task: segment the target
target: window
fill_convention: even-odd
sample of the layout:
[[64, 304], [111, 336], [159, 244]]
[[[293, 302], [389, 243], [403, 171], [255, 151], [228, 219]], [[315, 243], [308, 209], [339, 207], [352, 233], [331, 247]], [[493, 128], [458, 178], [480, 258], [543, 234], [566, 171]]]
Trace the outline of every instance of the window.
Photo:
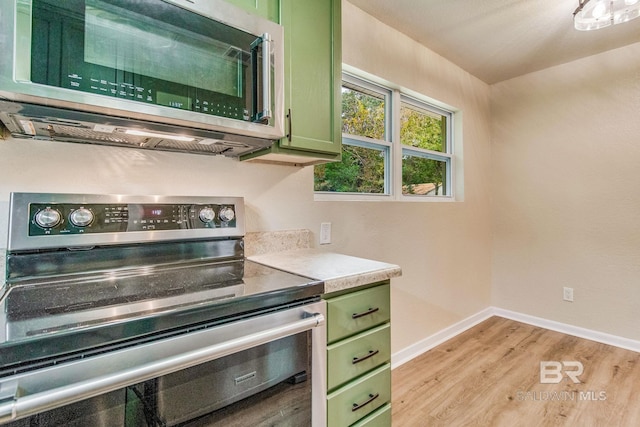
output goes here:
[[413, 195], [450, 196], [451, 192], [450, 184], [451, 164], [449, 128], [451, 113], [437, 109], [421, 102], [401, 96], [400, 113], [400, 140], [402, 147], [402, 195]]
[[391, 148], [388, 122], [391, 91], [357, 80], [344, 78], [342, 88], [342, 162], [315, 166], [314, 181], [315, 191], [363, 194], [389, 194], [389, 167]]
[[347, 195], [357, 198], [382, 198], [394, 200], [448, 198], [452, 197], [452, 112], [434, 106], [396, 90], [391, 89], [345, 74], [342, 86], [342, 137], [343, 149], [341, 162], [316, 165], [314, 171], [314, 188], [316, 194], [337, 195]]

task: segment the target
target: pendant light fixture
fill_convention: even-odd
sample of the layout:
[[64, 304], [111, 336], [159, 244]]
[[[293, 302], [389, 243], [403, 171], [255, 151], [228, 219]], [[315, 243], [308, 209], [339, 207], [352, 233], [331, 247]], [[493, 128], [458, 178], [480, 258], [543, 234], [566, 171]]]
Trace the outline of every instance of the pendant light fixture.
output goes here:
[[640, 15], [640, 0], [579, 0], [579, 7], [574, 11], [574, 27], [578, 30], [584, 31], [600, 29], [608, 26], [626, 22], [636, 18]]

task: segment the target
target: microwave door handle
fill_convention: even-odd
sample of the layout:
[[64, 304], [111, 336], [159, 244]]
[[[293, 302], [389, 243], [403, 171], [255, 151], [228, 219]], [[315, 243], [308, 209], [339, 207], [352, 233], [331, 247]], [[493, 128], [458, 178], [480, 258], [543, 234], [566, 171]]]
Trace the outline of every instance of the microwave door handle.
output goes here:
[[267, 32], [263, 36], [263, 50], [262, 48], [263, 56], [262, 64], [263, 86], [263, 105], [262, 120], [267, 121], [271, 118], [271, 67], [271, 37]]
[[257, 52], [258, 46], [262, 45], [262, 111], [257, 112], [257, 97], [258, 85], [254, 83], [253, 90], [253, 102], [255, 114], [254, 121], [259, 122], [267, 122], [271, 117], [271, 63], [270, 59], [271, 45], [272, 40], [270, 34], [265, 33], [251, 45], [253, 67], [254, 81], [257, 77]]

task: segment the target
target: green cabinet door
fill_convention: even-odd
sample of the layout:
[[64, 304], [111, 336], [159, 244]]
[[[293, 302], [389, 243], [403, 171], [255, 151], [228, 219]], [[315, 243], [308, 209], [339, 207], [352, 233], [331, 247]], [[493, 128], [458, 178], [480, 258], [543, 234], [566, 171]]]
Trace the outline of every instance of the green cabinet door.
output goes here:
[[390, 403], [378, 409], [374, 412], [363, 419], [352, 425], [351, 427], [390, 427], [392, 424], [391, 409], [391, 405]]
[[390, 345], [390, 324], [387, 323], [376, 328], [371, 329], [353, 337], [338, 342], [327, 347], [327, 390], [332, 390], [367, 372], [372, 370], [385, 363], [390, 361], [391, 356]]
[[279, 24], [280, 16], [280, 0], [226, 0], [227, 2], [239, 7], [249, 12], [268, 19]]
[[378, 286], [327, 299], [327, 342], [331, 344], [337, 341], [390, 321], [390, 284], [387, 282]]
[[268, 149], [241, 158], [304, 164], [310, 164], [341, 160], [341, 150], [341, 0], [280, 0], [281, 25], [285, 28], [285, 128], [287, 136]]
[[279, 146], [291, 148], [337, 154], [341, 151], [340, 127], [336, 120], [340, 121], [341, 37], [341, 0], [282, 0], [282, 16], [285, 29], [285, 94], [287, 114], [290, 110], [291, 137], [282, 139]]
[[368, 374], [328, 395], [327, 400], [328, 415], [327, 416], [327, 426], [334, 427], [346, 427], [350, 426], [391, 401], [391, 373], [390, 364], [386, 364]]

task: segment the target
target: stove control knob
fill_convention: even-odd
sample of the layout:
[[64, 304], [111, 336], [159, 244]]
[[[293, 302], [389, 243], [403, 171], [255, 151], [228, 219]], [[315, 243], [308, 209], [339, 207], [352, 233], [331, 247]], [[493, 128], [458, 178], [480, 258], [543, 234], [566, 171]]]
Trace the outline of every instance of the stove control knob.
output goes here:
[[92, 223], [94, 218], [94, 215], [92, 211], [86, 208], [81, 207], [71, 212], [69, 219], [72, 224], [78, 227], [84, 227]]
[[219, 213], [219, 219], [224, 222], [228, 222], [233, 220], [235, 218], [235, 214], [234, 210], [230, 207], [222, 207]]
[[199, 215], [200, 220], [205, 223], [209, 223], [213, 221], [215, 218], [215, 211], [210, 207], [205, 207], [200, 210]]
[[39, 211], [35, 216], [35, 221], [37, 225], [43, 228], [51, 228], [57, 226], [61, 221], [62, 217], [59, 211], [49, 207]]

